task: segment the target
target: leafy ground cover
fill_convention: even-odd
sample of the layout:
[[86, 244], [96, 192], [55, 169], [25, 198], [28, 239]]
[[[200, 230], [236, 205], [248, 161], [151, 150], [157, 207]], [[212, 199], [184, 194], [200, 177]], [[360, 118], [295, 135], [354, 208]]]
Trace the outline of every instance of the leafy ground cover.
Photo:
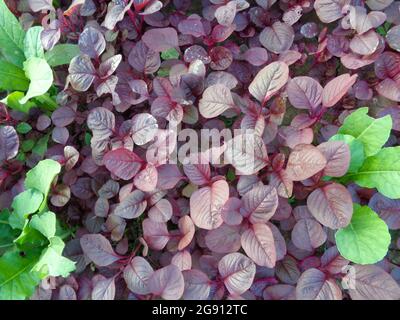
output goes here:
[[[391, 0], [304, 0], [205, 0], [201, 1], [105, 0], [0, 0], [0, 289], [0, 299], [108, 300], [113, 299], [247, 299], [282, 300], [400, 299], [400, 105], [400, 2]], [[196, 141], [206, 129], [212, 129], [213, 145], [201, 150]], [[196, 150], [187, 156], [187, 138], [196, 142]]]

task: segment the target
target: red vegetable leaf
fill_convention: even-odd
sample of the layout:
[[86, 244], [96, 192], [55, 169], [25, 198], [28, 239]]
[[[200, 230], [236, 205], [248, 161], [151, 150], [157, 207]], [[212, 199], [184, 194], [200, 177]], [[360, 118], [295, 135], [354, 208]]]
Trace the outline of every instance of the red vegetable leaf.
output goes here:
[[352, 198], [348, 190], [343, 185], [336, 183], [332, 183], [315, 190], [310, 194], [307, 200], [307, 205], [309, 210], [316, 219], [322, 224], [332, 229], [337, 229], [346, 227], [350, 222], [353, 212], [353, 205]]
[[269, 227], [265, 224], [259, 223], [258, 224], [254, 224], [242, 234], [241, 239], [241, 243], [242, 247], [245, 252], [257, 265], [261, 266], [265, 266], [269, 268], [274, 268], [276, 261], [276, 251], [273, 233]]
[[253, 282], [256, 270], [255, 264], [248, 258], [244, 255], [240, 253], [231, 253], [226, 255], [219, 261], [218, 266], [219, 273], [223, 277], [224, 283], [228, 291], [232, 294], [236, 294], [240, 295], [249, 289]]
[[221, 214], [223, 206], [229, 197], [229, 187], [226, 181], [220, 180], [215, 182], [210, 186], [204, 187], [194, 192], [190, 198], [190, 214], [194, 224], [200, 228], [211, 230], [219, 227], [223, 222]]
[[335, 279], [327, 279], [325, 274], [321, 271], [314, 268], [312, 268], [307, 270], [303, 273], [298, 281], [296, 289], [296, 296], [298, 300], [342, 300], [342, 293], [340, 287], [336, 283]]
[[348, 74], [343, 74], [328, 82], [325, 86], [323, 90], [322, 97], [322, 103], [323, 107], [328, 108], [333, 106], [343, 97], [356, 81], [358, 75], [356, 74], [351, 76]]
[[289, 178], [294, 181], [301, 181], [311, 177], [312, 176], [325, 168], [327, 162], [323, 154], [315, 147], [311, 145], [303, 144], [298, 144], [293, 150], [290, 154], [289, 157], [286, 170]]
[[261, 70], [256, 76], [249, 86], [249, 91], [253, 97], [254, 97], [263, 104], [267, 101], [278, 91], [285, 85], [288, 79], [289, 69], [286, 63], [277, 61], [279, 62], [273, 62], [268, 65]]
[[174, 265], [169, 265], [154, 272], [151, 276], [148, 281], [148, 287], [151, 292], [156, 295], [161, 297], [166, 300], [176, 300], [180, 299], [183, 294], [184, 290], [184, 279], [182, 273], [179, 268]]
[[141, 167], [143, 162], [141, 158], [131, 151], [124, 148], [118, 148], [120, 149], [113, 150], [106, 153], [103, 159], [103, 163], [109, 171], [119, 178], [125, 180], [129, 180], [133, 178], [139, 171]]
[[96, 265], [101, 266], [107, 266], [119, 260], [119, 257], [115, 253], [109, 241], [103, 236], [99, 234], [86, 234], [81, 237], [80, 242], [83, 251], [88, 258], [93, 261]]

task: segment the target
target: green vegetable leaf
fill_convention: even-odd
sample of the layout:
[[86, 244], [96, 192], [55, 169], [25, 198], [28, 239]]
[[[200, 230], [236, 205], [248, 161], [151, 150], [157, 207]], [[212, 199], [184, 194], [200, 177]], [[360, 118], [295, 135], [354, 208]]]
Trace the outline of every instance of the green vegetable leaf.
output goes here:
[[46, 134], [38, 140], [32, 150], [32, 152], [39, 155], [43, 157], [47, 150], [49, 137], [49, 134]]
[[23, 152], [27, 152], [31, 150], [32, 150], [33, 146], [35, 145], [35, 141], [31, 139], [26, 139], [28, 140], [24, 140], [21, 145], [21, 149]]
[[26, 253], [21, 253], [18, 251], [9, 251], [0, 258], [0, 300], [22, 300], [31, 296], [34, 292], [35, 288], [40, 282], [40, 278], [37, 272], [30, 271], [37, 262], [39, 257], [39, 251], [34, 251]]
[[0, 63], [0, 90], [11, 90], [9, 91], [15, 90], [26, 91], [29, 86], [29, 80], [27, 79], [23, 70], [17, 66], [1, 58]]
[[362, 187], [371, 188], [376, 188], [382, 194], [389, 198], [394, 199], [400, 198], [400, 146], [395, 147], [384, 148], [375, 155], [366, 159], [362, 166], [357, 173], [347, 174], [343, 179], [344, 182], [353, 181]]
[[364, 151], [364, 147], [362, 143], [351, 135], [340, 134], [336, 134], [329, 139], [331, 141], [343, 141], [347, 144], [349, 145], [351, 157], [348, 173], [352, 173], [357, 172], [360, 167], [361, 167], [363, 163], [365, 158]]
[[13, 212], [10, 217], [9, 220], [10, 225], [14, 228], [23, 229], [26, 220], [30, 214], [34, 213], [38, 210], [40, 206], [43, 201], [43, 194], [37, 190], [33, 189], [29, 189], [17, 195], [13, 200], [11, 207], [13, 208]]
[[51, 159], [47, 159], [41, 161], [33, 168], [27, 173], [25, 181], [25, 188], [32, 188], [36, 189], [40, 191], [47, 197], [51, 184], [56, 176], [60, 173], [61, 169], [61, 165], [56, 161]]
[[48, 211], [43, 213], [34, 215], [31, 220], [30, 223], [30, 227], [39, 231], [40, 232], [49, 239], [50, 238], [54, 237], [54, 236], [56, 232], [56, 215], [52, 212]]
[[80, 50], [78, 46], [73, 44], [60, 44], [55, 46], [54, 47], [54, 48], [49, 51], [45, 53], [45, 58], [50, 66], [54, 67], [57, 66], [62, 65], [69, 64], [73, 57], [74, 57], [80, 54]]
[[49, 244], [48, 248], [44, 250], [38, 262], [34, 267], [33, 270], [39, 272], [45, 276], [49, 275], [52, 276], [60, 276], [67, 277], [71, 272], [75, 270], [75, 263], [67, 258], [62, 256], [62, 252], [65, 246], [64, 242], [58, 237], [52, 237]]
[[53, 73], [48, 63], [43, 58], [32, 57], [24, 62], [24, 68], [25, 74], [30, 80], [29, 88], [24, 98], [19, 101], [22, 104], [26, 103], [30, 99], [34, 97], [40, 96], [47, 92], [51, 86], [53, 82]]
[[29, 28], [25, 36], [24, 43], [24, 52], [26, 59], [29, 59], [33, 57], [42, 58], [44, 58], [44, 49], [42, 45], [41, 38], [41, 32], [43, 31], [43, 27], [41, 26], [37, 26]]
[[32, 129], [32, 128], [29, 124], [25, 122], [22, 122], [18, 124], [16, 128], [17, 132], [21, 134], [25, 134], [31, 131]]
[[16, 110], [21, 112], [28, 113], [30, 109], [36, 106], [36, 105], [33, 101], [29, 101], [22, 105], [19, 101], [24, 97], [24, 93], [19, 91], [15, 91], [2, 100], [0, 101], [4, 103], [12, 109]]
[[387, 225], [374, 211], [367, 206], [361, 206], [357, 204], [354, 204], [354, 212], [350, 224], [345, 228], [338, 230], [335, 235], [337, 248], [343, 257], [357, 264], [373, 264], [381, 260], [386, 256], [391, 239]]
[[176, 59], [180, 58], [179, 57], [179, 54], [177, 50], [175, 48], [171, 48], [167, 50], [162, 52], [161, 54], [161, 58], [165, 60]]
[[24, 52], [23, 51], [24, 45], [24, 41], [25, 33], [20, 24], [18, 20], [8, 8], [4, 1], [5, 0], [0, 0], [0, 53], [4, 56], [7, 61], [17, 66], [22, 67], [25, 60]]
[[41, 250], [46, 246], [48, 245], [48, 239], [41, 234], [38, 230], [34, 229], [29, 225], [28, 220], [27, 220], [24, 227], [23, 228], [21, 233], [14, 241], [14, 242], [20, 250], [21, 250], [25, 252], [29, 252], [32, 250], [40, 249]]
[[7, 209], [3, 209], [0, 213], [0, 255], [2, 255], [4, 251], [8, 249], [14, 245], [13, 241], [16, 236], [17, 236], [19, 230], [15, 230], [9, 225], [8, 220], [10, 216], [10, 211]]
[[372, 156], [378, 152], [386, 142], [388, 140], [392, 127], [392, 120], [390, 114], [378, 119], [375, 119], [367, 115], [368, 111], [367, 107], [361, 108], [349, 115], [345, 120], [338, 132], [340, 134], [345, 134], [353, 136], [359, 141], [363, 143], [366, 157]]

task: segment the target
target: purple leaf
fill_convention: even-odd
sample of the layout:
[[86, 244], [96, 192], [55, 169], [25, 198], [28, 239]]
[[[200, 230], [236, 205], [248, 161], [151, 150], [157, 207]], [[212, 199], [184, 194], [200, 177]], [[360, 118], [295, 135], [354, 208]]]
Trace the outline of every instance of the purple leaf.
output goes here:
[[253, 282], [256, 270], [255, 264], [248, 258], [244, 255], [240, 253], [231, 253], [226, 255], [219, 261], [218, 266], [218, 270], [223, 279], [225, 285], [230, 294], [236, 294], [240, 295], [249, 289]]
[[301, 181], [311, 177], [312, 176], [325, 168], [327, 162], [323, 154], [315, 147], [311, 145], [299, 144], [293, 150], [290, 154], [289, 157], [286, 169], [289, 178], [295, 181]]
[[148, 286], [149, 277], [150, 278], [154, 272], [150, 264], [143, 257], [135, 256], [131, 261], [124, 269], [123, 274], [126, 283], [128, 288], [134, 293], [138, 294], [143, 295], [149, 294], [151, 292]]
[[166, 300], [177, 300], [181, 298], [183, 294], [184, 290], [184, 279], [182, 273], [179, 268], [174, 265], [169, 265], [154, 272], [150, 277], [148, 281], [148, 287], [151, 292], [156, 295], [161, 297]]
[[104, 157], [103, 162], [107, 169], [112, 173], [118, 177], [124, 180], [129, 180], [133, 178], [139, 171], [141, 167], [142, 163], [141, 158], [131, 151], [124, 148], [118, 148], [120, 149], [113, 150], [106, 153]]
[[127, 219], [133, 219], [139, 217], [143, 213], [147, 206], [147, 202], [145, 196], [143, 192], [139, 190], [135, 190], [126, 197], [119, 203], [115, 209], [114, 214], [120, 217]]
[[323, 89], [321, 85], [317, 81], [312, 78], [305, 76], [300, 77], [296, 77], [289, 81], [287, 88], [288, 97], [291, 104], [295, 107], [300, 109], [304, 109], [315, 110], [321, 104], [322, 100], [322, 93]]
[[350, 222], [353, 212], [353, 202], [350, 193], [343, 185], [336, 183], [332, 183], [315, 190], [310, 194], [307, 200], [307, 204], [308, 208], [314, 217], [322, 224], [332, 229], [337, 229], [346, 227]]
[[221, 214], [222, 208], [229, 197], [229, 187], [226, 181], [220, 180], [215, 182], [210, 186], [204, 187], [194, 192], [190, 198], [190, 214], [194, 224], [200, 228], [210, 230], [218, 228], [223, 222]]
[[288, 24], [277, 21], [270, 27], [266, 27], [260, 34], [259, 38], [260, 42], [264, 47], [270, 51], [278, 54], [288, 50], [292, 45], [294, 38], [294, 32], [292, 27]]
[[178, 47], [179, 46], [178, 42], [178, 38], [176, 30], [172, 28], [159, 28], [155, 29], [151, 29], [145, 32], [142, 37], [142, 41], [146, 44], [147, 47], [156, 52], [162, 52], [172, 48]]
[[80, 242], [83, 251], [88, 258], [93, 261], [96, 265], [101, 266], [107, 266], [119, 260], [119, 257], [115, 253], [109, 241], [103, 236], [99, 234], [86, 234], [81, 237]]
[[299, 248], [304, 250], [311, 251], [314, 249], [319, 247], [326, 242], [327, 236], [321, 225], [313, 219], [300, 219], [293, 228], [291, 238], [294, 244]]
[[266, 224], [258, 223], [254, 224], [242, 234], [241, 239], [241, 243], [242, 247], [245, 252], [257, 265], [261, 266], [265, 266], [272, 269], [275, 265], [276, 259], [276, 251], [273, 234], [270, 228]]
[[287, 65], [283, 62], [272, 62], [267, 66], [262, 69], [256, 76], [249, 86], [249, 91], [253, 97], [254, 97], [260, 102], [264, 104], [267, 101], [278, 91], [285, 85], [288, 79], [289, 70]]
[[90, 58], [95, 59], [99, 57], [105, 51], [106, 43], [103, 35], [100, 31], [93, 27], [90, 26], [85, 28], [83, 32], [80, 34], [78, 43], [81, 53], [88, 55]]
[[68, 70], [69, 74], [68, 78], [73, 88], [78, 91], [87, 91], [97, 76], [97, 73], [88, 55], [83, 54], [75, 57], [71, 61]]
[[342, 300], [342, 294], [341, 290], [333, 279], [326, 278], [325, 274], [321, 271], [317, 269], [311, 268], [304, 272], [301, 276], [298, 282], [296, 289], [296, 296], [298, 300]]
[[1, 162], [5, 160], [9, 160], [13, 158], [17, 155], [19, 147], [19, 139], [16, 130], [11, 126], [4, 126], [0, 128], [0, 162]]

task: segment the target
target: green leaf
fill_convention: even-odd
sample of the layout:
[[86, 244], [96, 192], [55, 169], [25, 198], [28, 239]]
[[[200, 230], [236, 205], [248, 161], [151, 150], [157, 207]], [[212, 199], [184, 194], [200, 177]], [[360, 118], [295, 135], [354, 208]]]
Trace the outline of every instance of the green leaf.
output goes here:
[[162, 77], [168, 77], [169, 75], [169, 69], [164, 68], [160, 68], [157, 72], [157, 76]]
[[354, 204], [354, 212], [350, 224], [345, 228], [338, 230], [335, 235], [337, 248], [343, 257], [357, 264], [373, 264], [381, 260], [386, 256], [391, 240], [390, 234], [386, 223], [371, 209], [367, 206], [361, 206], [357, 204]]
[[38, 210], [40, 206], [43, 201], [43, 194], [39, 191], [35, 189], [29, 189], [17, 195], [13, 200], [11, 207], [13, 208], [13, 212], [10, 217], [9, 220], [10, 225], [14, 228], [23, 229], [26, 220], [30, 214], [34, 213]]
[[28, 219], [25, 223], [25, 225], [22, 230], [21, 234], [14, 240], [14, 242], [20, 250], [24, 251], [25, 252], [30, 252], [31, 250], [42, 249], [47, 246], [49, 242], [47, 238], [46, 237], [42, 235], [42, 233], [35, 229], [29, 226]]
[[30, 227], [37, 230], [43, 234], [47, 239], [54, 237], [56, 230], [56, 215], [52, 212], [48, 211], [43, 213], [34, 215], [31, 219], [30, 223]]
[[85, 145], [90, 146], [91, 142], [91, 139], [92, 137], [90, 133], [86, 132], [84, 137]]
[[16, 128], [17, 132], [21, 134], [25, 134], [31, 131], [32, 129], [32, 128], [29, 124], [25, 122], [22, 122], [18, 124]]
[[234, 170], [230, 168], [227, 173], [226, 176], [228, 182], [233, 182], [231, 181], [235, 180], [236, 176]]
[[1, 102], [5, 103], [8, 106], [12, 109], [16, 110], [21, 112], [28, 113], [30, 109], [36, 106], [36, 105], [33, 101], [29, 101], [22, 105], [19, 101], [24, 97], [24, 93], [19, 91], [15, 91], [2, 100]]
[[366, 157], [372, 156], [379, 151], [389, 138], [392, 127], [392, 120], [390, 114], [378, 119], [375, 119], [367, 115], [368, 111], [367, 107], [361, 108], [349, 115], [344, 121], [343, 125], [339, 129], [338, 133], [350, 135], [354, 137], [359, 141], [363, 143]]
[[2, 90], [15, 91], [13, 90], [26, 91], [29, 86], [29, 80], [27, 79], [23, 70], [17, 66], [5, 60], [1, 59], [0, 62], [0, 89]]
[[4, 0], [0, 0], [0, 52], [2, 56], [4, 56], [7, 61], [17, 66], [22, 67], [25, 60], [24, 52], [23, 51], [24, 45], [24, 41], [25, 33], [20, 24], [18, 20], [8, 8], [5, 3]]
[[35, 144], [35, 141], [31, 139], [26, 139], [28, 140], [24, 140], [21, 145], [21, 150], [24, 152], [26, 152], [31, 151]]
[[14, 239], [18, 234], [18, 230], [15, 230], [9, 225], [8, 220], [10, 216], [10, 211], [7, 209], [3, 209], [0, 213], [0, 255], [2, 255], [4, 251], [14, 246], [14, 242], [13, 244]]
[[0, 258], [0, 300], [22, 300], [29, 297], [33, 294], [36, 287], [40, 282], [40, 278], [37, 272], [31, 271], [32, 267], [37, 263], [40, 254], [36, 251], [26, 253], [21, 255], [19, 251], [9, 251]]
[[75, 270], [75, 263], [72, 261], [62, 256], [62, 252], [65, 246], [64, 242], [58, 237], [52, 237], [49, 244], [48, 248], [44, 250], [38, 262], [34, 267], [33, 270], [38, 272], [46, 276], [48, 275], [53, 276], [60, 276], [67, 277], [71, 272]]
[[358, 140], [356, 140], [353, 136], [349, 135], [341, 134], [337, 134], [328, 139], [331, 141], [343, 141], [347, 144], [349, 145], [351, 157], [348, 173], [352, 173], [357, 172], [360, 167], [361, 167], [363, 163], [365, 158], [364, 151], [364, 147], [362, 143]]
[[50, 66], [54, 67], [57, 66], [62, 65], [69, 64], [73, 57], [74, 57], [80, 54], [80, 50], [78, 46], [79, 45], [71, 44], [61, 44], [54, 46], [54, 48], [49, 51], [45, 53], [45, 58]]
[[51, 112], [57, 109], [58, 106], [54, 98], [53, 98], [48, 94], [50, 93], [46, 93], [33, 99], [43, 110], [46, 110]]
[[162, 52], [161, 54], [161, 58], [165, 60], [176, 59], [180, 58], [179, 57], [179, 54], [177, 50], [175, 48], [171, 48], [167, 50]]
[[46, 134], [46, 135], [40, 138], [36, 143], [33, 149], [32, 148], [32, 152], [39, 155], [43, 157], [47, 150], [48, 142], [49, 138], [49, 134]]
[[53, 73], [48, 63], [43, 58], [32, 57], [24, 62], [24, 69], [26, 77], [30, 79], [29, 89], [24, 98], [19, 101], [22, 104], [26, 103], [30, 99], [34, 97], [40, 96], [47, 92], [51, 86], [53, 82]]
[[25, 162], [26, 158], [25, 154], [23, 152], [19, 152], [16, 157], [16, 161], [17, 160], [21, 162]]
[[32, 169], [27, 173], [25, 181], [25, 188], [33, 188], [38, 190], [42, 192], [46, 197], [48, 194], [51, 184], [55, 177], [59, 174], [61, 170], [61, 166], [58, 162], [51, 159], [47, 159], [41, 161]]
[[346, 175], [343, 180], [344, 182], [353, 181], [362, 187], [371, 188], [376, 188], [382, 194], [389, 198], [394, 199], [400, 198], [400, 146], [383, 149], [375, 155], [366, 159], [362, 166], [357, 173], [349, 174]]
[[43, 31], [43, 27], [41, 26], [37, 26], [29, 28], [25, 36], [24, 43], [24, 52], [26, 59], [29, 59], [33, 57], [42, 58], [44, 58], [44, 51], [41, 40], [41, 32]]

